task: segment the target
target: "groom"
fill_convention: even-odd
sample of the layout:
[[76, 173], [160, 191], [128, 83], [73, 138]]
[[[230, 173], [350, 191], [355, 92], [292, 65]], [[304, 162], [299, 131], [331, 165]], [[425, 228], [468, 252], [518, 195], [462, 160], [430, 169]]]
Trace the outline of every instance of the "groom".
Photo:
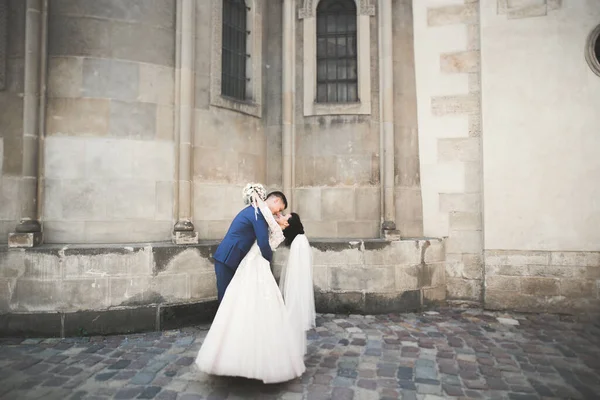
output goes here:
[[[269, 244], [269, 232], [267, 223], [259, 209], [256, 215], [255, 208], [250, 205], [239, 212], [232, 222], [227, 233], [214, 254], [218, 294], [218, 301], [221, 302], [226, 290], [236, 271], [241, 261], [246, 256], [256, 239], [263, 257], [270, 262], [272, 258], [272, 251]], [[287, 206], [287, 200], [284, 194], [279, 191], [275, 191], [268, 194], [265, 202], [274, 216], [278, 216]]]

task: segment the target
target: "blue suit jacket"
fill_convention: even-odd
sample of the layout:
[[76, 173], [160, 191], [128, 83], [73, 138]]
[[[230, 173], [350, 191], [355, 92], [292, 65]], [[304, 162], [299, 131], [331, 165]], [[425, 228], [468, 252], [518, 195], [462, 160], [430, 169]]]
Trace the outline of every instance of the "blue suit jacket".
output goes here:
[[242, 260], [249, 251], [255, 240], [257, 241], [263, 257], [270, 262], [272, 258], [272, 251], [269, 242], [269, 233], [267, 223], [259, 209], [255, 216], [255, 209], [251, 206], [247, 206], [234, 218], [228, 231], [224, 238], [218, 247], [213, 257], [217, 261], [224, 264], [231, 269], [236, 270]]

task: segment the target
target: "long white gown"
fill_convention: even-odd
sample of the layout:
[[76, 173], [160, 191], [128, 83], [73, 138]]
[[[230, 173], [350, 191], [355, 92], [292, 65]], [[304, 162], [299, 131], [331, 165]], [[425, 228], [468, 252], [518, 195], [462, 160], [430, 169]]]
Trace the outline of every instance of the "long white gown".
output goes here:
[[[216, 375], [235, 376], [261, 380], [265, 383], [275, 383], [288, 381], [302, 375], [305, 371], [304, 356], [305, 350], [302, 346], [298, 331], [292, 323], [290, 313], [283, 301], [282, 295], [271, 271], [269, 262], [263, 258], [259, 246], [255, 243], [240, 264], [226, 291], [212, 324], [195, 361], [200, 370], [206, 373]], [[266, 208], [260, 207], [272, 231], [282, 232]], [[279, 238], [274, 234], [272, 247], [276, 247], [283, 238], [282, 233]]]
[[287, 309], [292, 317], [293, 329], [299, 336], [300, 346], [306, 352], [307, 347], [306, 338], [306, 331], [315, 327], [315, 320], [316, 316], [314, 298], [312, 251], [308, 239], [303, 233], [296, 236], [292, 242], [286, 267], [282, 272], [280, 282], [280, 287]]

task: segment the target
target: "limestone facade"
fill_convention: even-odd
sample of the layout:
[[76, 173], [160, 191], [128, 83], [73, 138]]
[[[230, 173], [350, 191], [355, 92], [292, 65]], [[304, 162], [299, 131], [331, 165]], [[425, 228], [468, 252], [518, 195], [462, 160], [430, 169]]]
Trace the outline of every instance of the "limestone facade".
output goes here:
[[[221, 239], [241, 205], [241, 187], [252, 180], [287, 193], [293, 211], [300, 213], [310, 239], [345, 243], [385, 243], [398, 251], [386, 263], [367, 259], [386, 256], [386, 249], [352, 248], [352, 257], [338, 249], [334, 260], [315, 263], [315, 282], [323, 305], [352, 303], [356, 309], [369, 310], [368, 304], [393, 304], [406, 290], [419, 290], [420, 305], [428, 298], [507, 308], [551, 310], [587, 310], [600, 306], [600, 229], [600, 179], [598, 117], [592, 105], [599, 103], [600, 83], [587, 39], [600, 23], [600, 4], [569, 0], [355, 0], [357, 101], [350, 103], [317, 103], [317, 0], [247, 0], [245, 101], [221, 95], [223, 67], [223, 0], [82, 0], [0, 0], [0, 233], [15, 247], [34, 246], [43, 235], [44, 246], [115, 246], [122, 249], [114, 255], [41, 261], [38, 250], [10, 249], [1, 259], [4, 310], [21, 310], [15, 301], [17, 287], [44, 285], [56, 279], [62, 292], [70, 279], [96, 280], [51, 269], [72, 262], [77, 270], [103, 273], [98, 296], [85, 301], [111, 307], [127, 303], [111, 287], [140, 276], [140, 288], [127, 291], [145, 301], [187, 302], [214, 298], [208, 263], [211, 241]], [[192, 272], [155, 273], [150, 249], [173, 243], [202, 250], [203, 267]], [[402, 261], [406, 254], [419, 254], [426, 244], [436, 242], [444, 255], [432, 266], [418, 258]], [[22, 278], [19, 257], [50, 265], [45, 273]], [[120, 257], [136, 265], [136, 274], [114, 271], [111, 263]], [[53, 305], [74, 311], [86, 305], [63, 300]], [[169, 287], [188, 288], [169, 297]], [[135, 250], [127, 254], [128, 243], [136, 243]], [[22, 309], [36, 311], [34, 303]], [[402, 247], [414, 242], [416, 250]]]

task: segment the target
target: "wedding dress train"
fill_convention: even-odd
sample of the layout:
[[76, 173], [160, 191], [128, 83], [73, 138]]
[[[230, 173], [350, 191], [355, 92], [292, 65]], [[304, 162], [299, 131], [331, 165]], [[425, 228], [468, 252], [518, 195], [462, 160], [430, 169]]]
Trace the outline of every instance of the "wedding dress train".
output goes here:
[[259, 247], [255, 243], [240, 264], [226, 291], [210, 329], [196, 358], [196, 364], [201, 371], [216, 375], [237, 376], [260, 380], [266, 383], [277, 383], [291, 380], [303, 374], [305, 370], [304, 360], [305, 344], [299, 338], [298, 327], [294, 324], [271, 271], [269, 262], [262, 257]]

